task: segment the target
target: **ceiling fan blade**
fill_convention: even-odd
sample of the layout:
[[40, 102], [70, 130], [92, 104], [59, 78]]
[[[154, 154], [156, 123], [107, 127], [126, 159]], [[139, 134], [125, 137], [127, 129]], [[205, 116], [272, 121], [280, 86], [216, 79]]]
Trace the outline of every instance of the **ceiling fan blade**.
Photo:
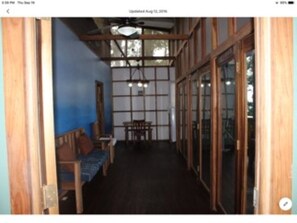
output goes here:
[[136, 32], [131, 35], [127, 37], [133, 39], [138, 39], [139, 37], [139, 33], [137, 32]]
[[104, 33], [106, 31], [110, 30], [112, 26], [111, 25], [107, 25], [107, 26], [96, 28], [98, 29], [94, 29], [87, 32], [88, 35], [95, 35]]

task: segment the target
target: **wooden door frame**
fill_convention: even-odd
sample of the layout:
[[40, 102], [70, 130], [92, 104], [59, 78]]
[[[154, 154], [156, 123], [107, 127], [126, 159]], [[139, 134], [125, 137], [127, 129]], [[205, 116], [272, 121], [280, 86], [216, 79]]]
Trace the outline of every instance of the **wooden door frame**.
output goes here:
[[[96, 80], [95, 82], [96, 102], [96, 114], [97, 120], [98, 122], [100, 119], [100, 122], [98, 123], [101, 123], [101, 126], [99, 126], [100, 129], [99, 130], [101, 134], [104, 134], [104, 86], [103, 82]], [[98, 90], [100, 89], [101, 91], [101, 95], [100, 93], [101, 97], [103, 106], [103, 110], [102, 111], [100, 110], [97, 102], [98, 98], [97, 99], [98, 95]], [[102, 112], [102, 116], [102, 121], [101, 119], [101, 117], [98, 117], [99, 112]]]
[[[44, 208], [41, 174], [41, 161], [45, 166], [46, 172], [45, 183], [53, 185], [57, 193], [56, 159], [55, 152], [53, 110], [52, 69], [52, 44], [51, 19], [41, 19], [41, 41], [42, 53], [41, 58], [42, 68], [41, 72], [42, 90], [42, 104], [38, 105], [37, 55], [36, 48], [36, 20], [33, 18], [2, 18], [3, 32], [3, 49], [5, 53], [3, 56], [4, 78], [5, 112], [7, 145], [9, 172], [11, 207], [12, 214], [39, 214], [43, 213]], [[44, 141], [45, 160], [40, 160], [39, 156], [40, 152], [40, 144], [39, 139], [42, 132]], [[47, 212], [51, 214], [57, 214], [59, 210], [58, 205], [48, 209]], [[37, 117], [39, 106], [42, 106], [44, 111], [42, 121]]]
[[248, 132], [247, 113], [247, 103], [246, 88], [247, 84], [246, 77], [246, 64], [245, 59], [246, 52], [250, 51], [254, 49], [254, 33], [241, 40], [239, 44], [238, 54], [240, 59], [240, 71], [241, 75], [238, 86], [241, 94], [241, 99], [243, 99], [239, 101], [239, 107], [241, 115], [239, 122], [240, 122], [241, 129], [244, 129], [244, 131], [241, 131], [239, 138], [240, 142], [240, 156], [241, 164], [239, 172], [242, 177], [240, 184], [240, 213], [245, 214], [246, 212], [246, 203], [247, 183], [248, 171], [247, 173], [248, 151], [248, 140], [247, 136]]
[[[199, 152], [199, 168], [200, 166], [199, 177], [200, 181], [205, 188], [210, 194], [212, 190], [211, 187], [211, 177], [213, 174], [211, 170], [212, 162], [212, 148], [211, 144], [213, 143], [210, 143], [210, 161], [209, 159], [210, 165], [210, 183], [209, 188], [206, 184], [202, 178], [203, 170], [202, 157], [203, 159], [202, 148], [202, 132], [201, 130], [203, 125], [202, 123], [201, 114], [202, 102], [201, 97], [202, 93], [201, 92], [201, 88], [199, 88], [198, 100], [199, 102], [199, 109], [198, 113], [199, 113], [198, 117], [199, 127]], [[201, 78], [207, 74], [209, 71], [210, 82], [211, 80], [211, 73], [210, 66], [211, 65], [207, 64], [198, 69], [198, 80], [201, 87]], [[211, 103], [212, 103], [212, 93], [210, 89], [210, 97], [211, 95], [210, 102]], [[212, 113], [211, 111], [211, 117], [210, 117], [212, 120]], [[211, 122], [210, 124], [210, 129], [211, 127]], [[211, 108], [211, 104], [210, 104], [210, 108]], [[211, 137], [210, 140], [211, 142]]]
[[[198, 162], [199, 170], [198, 172], [193, 165], [193, 157], [194, 159], [193, 152], [193, 134], [192, 136], [193, 130], [193, 123], [192, 106], [193, 102], [192, 98], [193, 92], [192, 84], [194, 81], [199, 82], [198, 73], [197, 71], [196, 71], [191, 74], [190, 85], [190, 94], [191, 92], [190, 102], [189, 106], [190, 106], [191, 119], [190, 124], [190, 132], [191, 138], [190, 143], [190, 147], [189, 147], [191, 152], [190, 161], [190, 166], [196, 174], [196, 170], [197, 172], [197, 176], [199, 179], [200, 167], [201, 169], [199, 162], [200, 164], [200, 153], [199, 156]], [[197, 99], [196, 114], [197, 124], [198, 122], [198, 114], [199, 110], [198, 109], [199, 101], [198, 96], [199, 98], [199, 93], [197, 90]], [[199, 149], [200, 145], [198, 148], [198, 152], [199, 154]], [[198, 140], [198, 144], [199, 146], [199, 142]], [[200, 131], [199, 130], [199, 129], [196, 130]], [[197, 128], [197, 126], [195, 127]], [[198, 136], [199, 137], [199, 133]], [[199, 138], [197, 139], [199, 140]]]
[[217, 128], [216, 143], [217, 146], [215, 150], [217, 161], [216, 159], [217, 164], [216, 181], [217, 182], [216, 189], [216, 203], [220, 211], [225, 212], [223, 205], [220, 201], [220, 197], [221, 193], [220, 189], [221, 185], [222, 155], [220, 148], [222, 148], [222, 127], [221, 106], [221, 102], [219, 99], [221, 95], [221, 89], [220, 84], [221, 80], [220, 71], [219, 72], [220, 66], [233, 59], [235, 63], [235, 83], [236, 81], [235, 103], [234, 107], [235, 119], [234, 118], [235, 124], [235, 157], [235, 183], [234, 212], [239, 214], [240, 204], [240, 186], [241, 188], [240, 179], [240, 161], [241, 159], [239, 147], [240, 137], [239, 133], [240, 133], [239, 127], [240, 121], [240, 115], [241, 110], [239, 105], [241, 96], [239, 93], [240, 86], [238, 84], [240, 81], [240, 75], [237, 67], [239, 63], [238, 59], [237, 50], [237, 45], [235, 44], [229, 48], [221, 54], [216, 58], [216, 67], [215, 71], [216, 84], [215, 95], [217, 103], [217, 107], [216, 111], [217, 115], [216, 126], [212, 126]]
[[257, 190], [257, 206], [255, 212], [257, 214], [290, 214], [292, 211], [282, 211], [279, 206], [279, 200], [283, 197], [292, 197], [292, 158], [293, 136], [293, 18], [267, 18], [255, 18], [255, 44], [256, 66], [256, 109], [256, 168], [255, 172], [256, 178], [255, 186]]

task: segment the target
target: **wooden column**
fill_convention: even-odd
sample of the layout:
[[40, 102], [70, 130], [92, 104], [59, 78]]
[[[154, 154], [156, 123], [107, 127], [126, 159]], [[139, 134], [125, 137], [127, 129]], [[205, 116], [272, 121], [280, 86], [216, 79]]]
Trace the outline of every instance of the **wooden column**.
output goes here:
[[[37, 39], [36, 22], [35, 18], [6, 18], [2, 20], [3, 22], [3, 47], [4, 53], [3, 57], [4, 71], [5, 116], [6, 122], [6, 129], [11, 200], [11, 210], [12, 214], [40, 214], [44, 212], [58, 214], [58, 204], [54, 207], [45, 208], [42, 193], [42, 186], [45, 185], [57, 186], [55, 152], [53, 118], [53, 108], [51, 48], [51, 20], [45, 20], [41, 21], [41, 41], [39, 46], [41, 53], [37, 54], [37, 47], [39, 43]], [[38, 65], [40, 62], [40, 70]]]
[[282, 211], [279, 207], [279, 200], [283, 197], [291, 197], [291, 189], [292, 181], [291, 177], [292, 159], [292, 142], [293, 100], [293, 30], [291, 18], [255, 18], [255, 38], [256, 60], [256, 158], [256, 186], [258, 189], [258, 205], [256, 209], [256, 213], [263, 214], [289, 214], [291, 211]]
[[23, 44], [25, 34], [24, 23], [24, 19], [3, 19], [3, 52], [4, 80], [5, 108], [6, 129], [7, 141], [8, 159], [10, 182], [10, 187], [11, 209], [12, 214], [30, 214], [32, 211], [31, 193], [32, 193], [30, 185], [31, 178], [30, 173], [30, 166], [28, 141], [26, 133], [27, 131], [26, 119], [25, 82], [26, 75], [25, 70], [25, 50]]

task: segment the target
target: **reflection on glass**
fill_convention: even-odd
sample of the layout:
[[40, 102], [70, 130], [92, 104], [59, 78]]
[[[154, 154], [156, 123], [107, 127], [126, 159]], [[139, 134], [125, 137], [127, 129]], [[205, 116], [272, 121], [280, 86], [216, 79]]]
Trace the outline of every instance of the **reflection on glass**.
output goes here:
[[221, 176], [220, 201], [223, 207], [227, 213], [235, 213], [235, 142], [235, 89], [235, 61], [231, 60], [225, 64], [220, 67], [220, 89], [221, 121], [221, 140], [222, 138], [221, 145], [222, 145], [221, 152]]
[[199, 83], [196, 78], [195, 80], [192, 81], [192, 136], [193, 160], [193, 167], [196, 174], [198, 173], [198, 168], [197, 170], [198, 165], [199, 155], [199, 150], [198, 145], [199, 147], [198, 141], [198, 137], [199, 135], [197, 126], [197, 122], [198, 100], [198, 88]]
[[247, 155], [248, 155], [247, 163], [248, 167], [247, 177], [247, 181], [246, 204], [246, 214], [254, 214], [253, 201], [253, 190], [255, 182], [254, 183], [255, 163], [255, 99], [255, 91], [254, 89], [255, 85], [254, 66], [254, 62], [255, 58], [254, 49], [246, 54], [246, 79], [247, 83], [246, 87], [247, 99], [247, 117], [248, 123], [247, 121], [248, 127], [247, 135], [248, 141], [247, 139], [248, 147], [248, 151]]
[[201, 108], [200, 112], [201, 116], [201, 145], [202, 149], [201, 156], [202, 156], [201, 161], [201, 178], [208, 188], [210, 187], [210, 167], [211, 135], [211, 130], [210, 132], [211, 126], [211, 91], [210, 78], [210, 74], [209, 72], [207, 73], [201, 77], [200, 92], [201, 96], [200, 98]]

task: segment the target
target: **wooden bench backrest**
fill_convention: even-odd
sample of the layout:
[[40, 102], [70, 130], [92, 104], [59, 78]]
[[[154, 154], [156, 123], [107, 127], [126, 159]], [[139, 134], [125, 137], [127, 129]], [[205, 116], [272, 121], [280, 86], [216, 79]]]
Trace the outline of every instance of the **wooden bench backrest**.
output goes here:
[[63, 144], [67, 142], [70, 146], [71, 150], [74, 151], [75, 154], [79, 154], [80, 153], [79, 149], [77, 145], [77, 140], [81, 134], [85, 133], [85, 132], [83, 128], [78, 128], [73, 130], [72, 130], [60, 135], [56, 136], [55, 140], [57, 148]]

